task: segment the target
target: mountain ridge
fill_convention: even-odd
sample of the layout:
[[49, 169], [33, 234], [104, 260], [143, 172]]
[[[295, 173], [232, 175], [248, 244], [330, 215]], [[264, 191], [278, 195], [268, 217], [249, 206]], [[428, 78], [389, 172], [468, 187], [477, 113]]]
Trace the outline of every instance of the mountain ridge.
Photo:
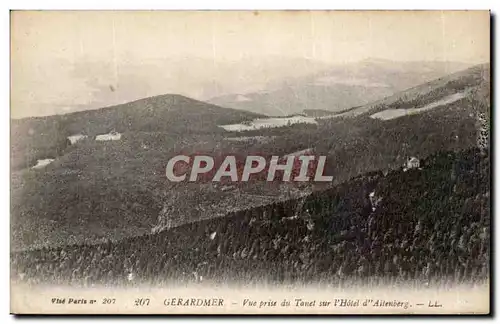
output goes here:
[[119, 132], [136, 131], [163, 132], [178, 134], [183, 133], [219, 133], [224, 132], [217, 125], [236, 123], [252, 120], [263, 116], [254, 113], [220, 107], [173, 93], [145, 98], [122, 104], [102, 108], [41, 117], [30, 117], [12, 120], [11, 125], [11, 160], [14, 168], [24, 167], [32, 165], [39, 159], [57, 156], [70, 147], [67, 137], [77, 134], [93, 137], [113, 131]]
[[[221, 216], [227, 211], [279, 201], [298, 193], [325, 189], [314, 185], [303, 188], [283, 185], [273, 186], [266, 182], [239, 184], [226, 191], [212, 184], [181, 183], [174, 187], [163, 177], [165, 166], [170, 157], [180, 154], [204, 154], [212, 156], [263, 154], [284, 156], [290, 153], [312, 148], [316, 153], [327, 157], [324, 174], [335, 176], [331, 185], [336, 185], [364, 173], [379, 170], [389, 171], [400, 168], [410, 155], [421, 159], [440, 151], [458, 151], [478, 146], [477, 138], [480, 131], [477, 118], [478, 113], [484, 113], [487, 121], [489, 117], [489, 79], [482, 75], [482, 69], [471, 69], [449, 78], [422, 86], [422, 92], [415, 90], [415, 96], [400, 95], [402, 107], [416, 98], [423, 102], [433, 102], [450, 93], [455, 93], [471, 87], [477, 90], [458, 100], [421, 113], [388, 120], [373, 119], [370, 115], [381, 109], [387, 109], [397, 98], [386, 105], [373, 105], [354, 114], [327, 119], [317, 118], [317, 124], [298, 124], [275, 128], [266, 128], [240, 132], [227, 132], [211, 122], [204, 129], [199, 122], [194, 128], [153, 129], [146, 123], [146, 131], [138, 131], [139, 126], [124, 132], [120, 141], [108, 142], [80, 141], [42, 170], [21, 169], [12, 173], [11, 190], [13, 245], [63, 245], [69, 242], [100, 240], [104, 238], [116, 239], [150, 232], [162, 215], [175, 217], [175, 225]], [[200, 110], [196, 108], [189, 120], [196, 121]], [[234, 119], [251, 118], [252, 114], [236, 115]], [[109, 123], [99, 124], [105, 132], [109, 132]], [[152, 122], [165, 126], [161, 119], [153, 118]], [[81, 119], [76, 126], [86, 125], [89, 120]], [[169, 205], [175, 205], [174, 213]]]
[[[391, 95], [412, 87], [469, 67], [471, 64], [459, 62], [432, 61], [398, 62], [385, 60], [369, 59], [363, 61], [341, 65], [333, 66], [326, 70], [313, 73], [307, 76], [269, 83], [267, 89], [257, 92], [245, 92], [226, 95], [209, 99], [208, 102], [223, 106], [262, 113], [271, 116], [278, 116], [302, 112], [305, 109], [319, 109], [336, 112], [355, 106], [364, 105]], [[237, 100], [237, 95], [243, 95], [249, 99], [241, 102]]]
[[12, 278], [37, 282], [70, 281], [74, 284], [83, 285], [113, 282], [119, 284], [141, 284], [144, 280], [157, 283], [180, 282], [199, 283], [203, 281], [222, 283], [235, 282], [276, 284], [318, 281], [324, 284], [335, 284], [365, 280], [373, 284], [384, 282], [396, 283], [402, 280], [417, 280], [423, 285], [438, 284], [449, 280], [453, 283], [468, 280], [487, 280], [489, 273], [490, 210], [489, 181], [489, 157], [475, 149], [456, 152], [441, 152], [421, 161], [421, 168], [410, 170], [398, 169], [385, 174], [381, 171], [365, 174], [333, 188], [311, 194], [304, 198], [277, 202], [256, 208], [244, 209], [221, 217], [193, 222], [157, 233], [128, 238], [115, 242], [109, 241], [95, 245], [82, 244], [12, 253]]

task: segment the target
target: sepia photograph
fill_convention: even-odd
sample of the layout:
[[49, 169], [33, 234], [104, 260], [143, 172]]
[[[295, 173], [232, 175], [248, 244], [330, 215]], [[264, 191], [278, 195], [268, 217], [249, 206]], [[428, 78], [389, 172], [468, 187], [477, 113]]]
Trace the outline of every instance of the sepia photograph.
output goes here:
[[266, 315], [465, 314], [486, 315], [490, 313], [491, 197], [490, 143], [491, 111], [490, 28], [492, 17], [488, 10], [412, 10], [398, 11], [284, 10], [102, 11], [14, 10], [10, 12], [10, 308], [11, 314], [255, 314]]

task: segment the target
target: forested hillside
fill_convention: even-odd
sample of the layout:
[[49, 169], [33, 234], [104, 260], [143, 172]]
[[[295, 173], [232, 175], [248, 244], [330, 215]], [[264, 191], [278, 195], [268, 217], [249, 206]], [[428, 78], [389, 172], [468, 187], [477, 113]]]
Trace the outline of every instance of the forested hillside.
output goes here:
[[163, 95], [147, 98], [119, 105], [99, 109], [76, 112], [69, 114], [27, 118], [12, 120], [11, 131], [11, 167], [15, 170], [29, 167], [35, 164], [37, 159], [55, 158], [71, 150], [67, 137], [76, 134], [82, 134], [94, 139], [96, 135], [108, 133], [112, 131], [136, 134], [142, 132], [156, 133], [160, 132], [167, 133], [172, 136], [199, 134], [219, 134], [224, 132], [218, 125], [237, 123], [254, 119], [263, 115], [248, 112], [220, 107], [179, 95]]
[[12, 275], [15, 280], [61, 282], [82, 285], [116, 282], [134, 284], [145, 281], [162, 282], [234, 282], [255, 283], [318, 282], [339, 283], [351, 280], [369, 282], [383, 279], [397, 281], [420, 279], [427, 282], [446, 280], [456, 281], [488, 279], [489, 273], [490, 247], [490, 164], [488, 151], [471, 150], [437, 153], [422, 161], [419, 168], [365, 174], [328, 190], [314, 193], [304, 199], [279, 202], [258, 208], [244, 210], [222, 217], [187, 224], [158, 233], [95, 245], [75, 245], [58, 248], [47, 248], [11, 254]]

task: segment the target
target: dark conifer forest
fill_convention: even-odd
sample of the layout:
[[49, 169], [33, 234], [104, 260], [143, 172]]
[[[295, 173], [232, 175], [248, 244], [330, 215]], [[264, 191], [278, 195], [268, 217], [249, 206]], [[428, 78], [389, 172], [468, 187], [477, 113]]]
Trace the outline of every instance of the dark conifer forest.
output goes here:
[[37, 249], [11, 253], [11, 279], [32, 283], [47, 282], [76, 285], [160, 283], [241, 283], [250, 284], [318, 283], [339, 284], [350, 282], [364, 283], [417, 280], [422, 283], [480, 281], [489, 279], [490, 241], [490, 157], [488, 152], [474, 148], [455, 152], [440, 152], [420, 161], [420, 167], [407, 170], [377, 171], [364, 174], [327, 190], [315, 192], [306, 197], [243, 210], [221, 217], [189, 223], [157, 233], [128, 238], [116, 242]]

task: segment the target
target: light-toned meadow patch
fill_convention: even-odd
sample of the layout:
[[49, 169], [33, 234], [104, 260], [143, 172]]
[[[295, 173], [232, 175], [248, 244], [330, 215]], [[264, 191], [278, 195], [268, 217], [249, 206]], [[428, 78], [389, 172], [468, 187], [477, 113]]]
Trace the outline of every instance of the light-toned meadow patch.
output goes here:
[[106, 134], [97, 135], [95, 140], [98, 141], [113, 141], [120, 140], [122, 135], [123, 134], [115, 132], [111, 132]]
[[45, 159], [37, 160], [37, 164], [31, 168], [35, 169], [38, 169], [46, 167], [49, 164], [54, 161], [54, 159], [48, 158], [49, 159]]
[[236, 124], [226, 125], [222, 125], [218, 126], [228, 131], [245, 131], [261, 129], [266, 128], [273, 128], [293, 125], [294, 124], [317, 124], [315, 118], [302, 116], [292, 116], [290, 117], [276, 117], [257, 119], [253, 120], [252, 122]]
[[80, 134], [76, 134], [74, 135], [68, 136], [68, 139], [72, 145], [79, 141], [84, 139], [88, 137], [85, 135]]
[[232, 137], [224, 138], [225, 141], [234, 142], [247, 142], [256, 141], [260, 143], [266, 143], [274, 139], [276, 137], [274, 136], [243, 136], [239, 137]]
[[409, 115], [420, 113], [442, 106], [452, 103], [465, 98], [466, 94], [464, 92], [460, 92], [446, 97], [424, 106], [420, 108], [398, 109], [389, 109], [382, 111], [376, 113], [370, 116], [370, 117], [374, 119], [389, 120]]

